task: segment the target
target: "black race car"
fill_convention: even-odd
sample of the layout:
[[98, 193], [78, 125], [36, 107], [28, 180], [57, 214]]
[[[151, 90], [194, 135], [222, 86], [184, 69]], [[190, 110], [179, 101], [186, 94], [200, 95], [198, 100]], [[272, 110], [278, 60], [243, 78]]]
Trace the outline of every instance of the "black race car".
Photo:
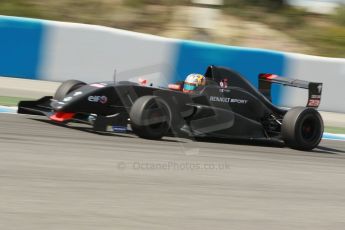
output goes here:
[[[311, 150], [319, 144], [323, 133], [323, 121], [316, 108], [320, 105], [322, 87], [322, 83], [309, 82], [285, 78], [270, 74], [262, 74], [258, 75], [259, 89], [255, 88], [243, 77], [234, 71], [223, 67], [209, 66], [206, 72], [206, 85], [198, 88], [192, 93], [182, 93], [183, 82], [171, 83], [168, 88], [146, 86], [128, 81], [116, 82], [103, 82], [88, 84], [75, 80], [70, 80], [62, 83], [53, 97], [47, 96], [35, 101], [21, 101], [18, 106], [18, 113], [44, 115], [59, 123], [76, 122], [83, 122], [91, 125], [95, 131], [107, 131], [111, 127], [118, 132], [124, 132], [131, 131], [140, 137], [150, 139], [159, 139], [166, 135], [188, 135], [192, 137], [209, 137], [239, 139], [252, 139], [283, 140], [289, 147], [301, 150]], [[296, 107], [288, 110], [277, 107], [271, 103], [271, 87], [272, 83], [308, 89], [309, 93], [307, 107]]]

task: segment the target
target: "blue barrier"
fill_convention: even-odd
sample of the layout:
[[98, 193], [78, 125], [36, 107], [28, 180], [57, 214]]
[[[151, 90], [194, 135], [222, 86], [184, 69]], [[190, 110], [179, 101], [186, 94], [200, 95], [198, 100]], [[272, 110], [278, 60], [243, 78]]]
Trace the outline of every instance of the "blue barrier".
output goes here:
[[13, 76], [23, 78], [36, 79], [38, 70], [40, 63], [40, 56], [43, 32], [44, 28], [40, 20], [18, 18], [14, 17], [1, 17], [0, 20], [0, 74], [3, 76]]
[[[284, 76], [285, 58], [284, 54], [280, 52], [271, 51], [260, 49], [254, 49], [244, 48], [192, 41], [182, 41], [179, 48], [178, 52], [176, 68], [176, 80], [182, 80], [190, 73], [204, 73], [206, 69], [209, 65], [215, 65], [229, 67], [247, 78], [254, 86], [258, 87], [258, 75], [261, 73], [273, 73], [279, 75]], [[279, 103], [280, 87], [275, 85], [272, 90], [272, 95], [274, 99], [274, 103]]]

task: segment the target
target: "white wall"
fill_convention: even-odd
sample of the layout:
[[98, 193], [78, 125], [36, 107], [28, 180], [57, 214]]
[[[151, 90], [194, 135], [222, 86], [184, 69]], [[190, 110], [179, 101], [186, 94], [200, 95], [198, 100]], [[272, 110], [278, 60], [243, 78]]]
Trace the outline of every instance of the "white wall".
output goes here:
[[[175, 59], [176, 44], [175, 40], [121, 30], [104, 27], [79, 24], [55, 22], [47, 21], [45, 25], [46, 30], [45, 35], [45, 42], [43, 46], [42, 60], [40, 72], [41, 78], [48, 80], [58, 81], [62, 81], [73, 78], [81, 79], [87, 82], [107, 80], [112, 80], [115, 67], [119, 74], [118, 78], [121, 78], [121, 72], [149, 66], [155, 66], [156, 71], [161, 72], [155, 75], [157, 79], [167, 79], [171, 77], [169, 66], [175, 63], [168, 63]], [[159, 75], [165, 76], [159, 78]]]
[[[287, 77], [295, 78], [308, 81], [322, 82], [323, 84], [322, 97], [320, 106], [320, 110], [339, 112], [345, 113], [345, 59], [337, 58], [328, 58], [297, 54], [286, 54], [287, 59], [285, 72]], [[282, 104], [289, 106], [306, 105], [307, 97], [306, 91], [294, 89], [284, 90], [282, 97]]]

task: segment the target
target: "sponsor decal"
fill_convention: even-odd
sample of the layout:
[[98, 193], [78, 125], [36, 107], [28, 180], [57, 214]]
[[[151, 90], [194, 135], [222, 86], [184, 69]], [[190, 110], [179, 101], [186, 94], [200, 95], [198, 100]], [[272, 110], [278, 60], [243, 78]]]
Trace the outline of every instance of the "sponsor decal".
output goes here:
[[93, 102], [104, 104], [107, 103], [108, 99], [107, 97], [103, 95], [104, 96], [90, 96], [88, 97], [88, 101]]
[[210, 96], [210, 99], [209, 100], [214, 102], [231, 103], [243, 104], [247, 104], [248, 100], [242, 99], [233, 98], [225, 97]]
[[229, 103], [231, 99], [232, 98], [224, 97], [210, 96], [210, 101], [217, 102]]
[[127, 127], [125, 126], [112, 126], [113, 132], [120, 133], [126, 133], [127, 131]]
[[320, 103], [320, 100], [318, 99], [310, 99], [308, 103], [308, 106], [311, 107], [318, 107]]
[[243, 104], [247, 104], [248, 100], [240, 99], [234, 99], [236, 98], [230, 100], [232, 101], [229, 102], [234, 103]]
[[321, 95], [311, 95], [311, 99], [321, 99]]
[[221, 86], [219, 87], [226, 88], [228, 87], [228, 79], [226, 78], [224, 79], [222, 79], [219, 84]]
[[225, 93], [223, 92], [229, 93], [230, 91], [230, 89], [228, 89], [220, 88], [219, 91], [221, 93]]

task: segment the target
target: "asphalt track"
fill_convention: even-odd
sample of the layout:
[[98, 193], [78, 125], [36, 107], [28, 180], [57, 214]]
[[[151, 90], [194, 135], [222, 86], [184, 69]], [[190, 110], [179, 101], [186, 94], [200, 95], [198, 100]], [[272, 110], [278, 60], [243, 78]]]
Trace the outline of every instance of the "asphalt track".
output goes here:
[[272, 147], [264, 143], [254, 143], [248, 146], [243, 143], [219, 143], [197, 142], [181, 138], [166, 138], [161, 141], [149, 141], [125, 134], [97, 134], [89, 132], [82, 126], [67, 128], [52, 124], [44, 118], [24, 115], [0, 114], [0, 229], [31, 229], [35, 230], [48, 229], [213, 229], [345, 229], [345, 142], [323, 141], [321, 147], [312, 152], [295, 151], [277, 144]]

